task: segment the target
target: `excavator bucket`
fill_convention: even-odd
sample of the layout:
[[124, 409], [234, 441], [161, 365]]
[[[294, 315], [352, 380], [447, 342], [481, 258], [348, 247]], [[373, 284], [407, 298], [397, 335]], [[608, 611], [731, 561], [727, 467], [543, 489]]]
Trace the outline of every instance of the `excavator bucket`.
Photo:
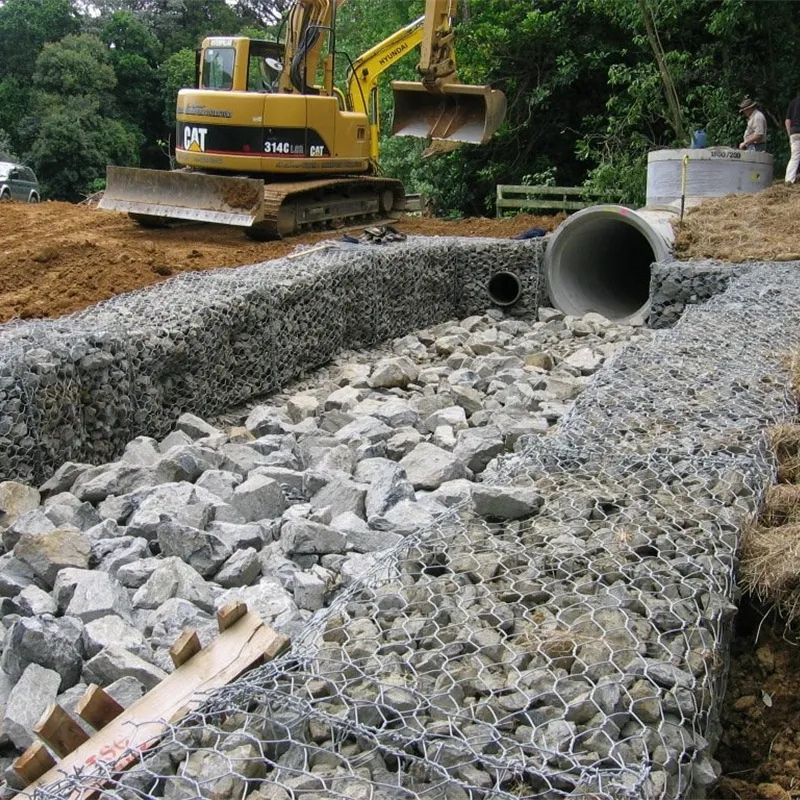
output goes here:
[[506, 111], [506, 99], [504, 94], [485, 85], [472, 85], [456, 83], [445, 84], [439, 94], [431, 92], [420, 82], [395, 81], [391, 83], [394, 96], [394, 120], [392, 130], [393, 134], [476, 144], [484, 144], [490, 139], [504, 119]]
[[165, 219], [175, 219], [206, 222], [246, 227], [251, 226], [263, 218], [264, 185], [262, 180], [231, 176], [220, 176], [180, 171], [165, 171], [109, 166], [107, 170], [106, 188], [99, 208], [127, 212], [144, 224], [156, 224]]

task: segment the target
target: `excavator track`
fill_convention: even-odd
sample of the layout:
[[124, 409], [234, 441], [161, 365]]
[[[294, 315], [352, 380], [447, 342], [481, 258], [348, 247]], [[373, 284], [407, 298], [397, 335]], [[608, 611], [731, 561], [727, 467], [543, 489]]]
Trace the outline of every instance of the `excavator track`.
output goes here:
[[260, 221], [244, 229], [248, 237], [259, 240], [277, 239], [310, 231], [338, 228], [398, 218], [404, 206], [405, 196], [401, 181], [389, 178], [352, 176], [341, 178], [273, 183], [266, 183], [264, 189], [263, 216]]

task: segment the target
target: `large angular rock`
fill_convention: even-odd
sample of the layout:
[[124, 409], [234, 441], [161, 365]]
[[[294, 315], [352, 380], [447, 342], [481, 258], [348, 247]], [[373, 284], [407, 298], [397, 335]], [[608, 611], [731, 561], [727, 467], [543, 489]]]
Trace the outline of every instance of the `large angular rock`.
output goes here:
[[48, 496], [70, 490], [76, 479], [83, 473], [92, 468], [92, 465], [88, 464], [72, 462], [68, 461], [61, 465], [52, 476], [40, 488], [41, 496]]
[[176, 597], [186, 600], [209, 612], [213, 609], [217, 592], [205, 582], [198, 572], [178, 558], [163, 559], [146, 581], [135, 593], [132, 602], [135, 608], [155, 609], [171, 598]]
[[204, 577], [209, 577], [215, 574], [231, 554], [230, 548], [216, 535], [177, 523], [166, 521], [159, 524], [157, 538], [162, 554], [167, 557], [178, 557]]
[[88, 470], [80, 475], [71, 488], [72, 493], [81, 500], [96, 503], [101, 501], [110, 495], [119, 496], [133, 491], [138, 488], [149, 485], [153, 479], [153, 474], [151, 468], [134, 465], [121, 462], [116, 462]]
[[287, 413], [292, 422], [296, 424], [307, 418], [315, 417], [320, 408], [320, 403], [317, 397], [313, 393], [307, 392], [292, 395], [287, 401]]
[[389, 388], [396, 387], [405, 388], [410, 383], [416, 382], [419, 372], [418, 367], [408, 357], [403, 356], [381, 360], [375, 366], [370, 377], [369, 383], [374, 388]]
[[244, 524], [235, 524], [219, 522], [212, 522], [208, 528], [208, 532], [212, 533], [222, 540], [233, 552], [243, 549], [250, 548], [260, 551], [265, 543], [272, 540], [271, 529], [271, 523], [262, 525], [254, 523]]
[[[403, 500], [389, 509], [382, 515], [374, 517], [370, 522], [371, 526], [379, 531], [387, 531], [402, 536], [407, 536], [433, 525], [435, 514], [430, 505], [425, 506], [412, 500]], [[445, 511], [443, 506], [440, 511]]]
[[26, 587], [34, 584], [35, 578], [33, 571], [28, 564], [18, 559], [11, 552], [0, 556], [0, 597], [15, 597]]
[[549, 425], [546, 419], [535, 416], [521, 409], [514, 409], [508, 410], [502, 409], [491, 413], [490, 424], [498, 429], [503, 437], [507, 448], [511, 448], [521, 436], [543, 434], [549, 430]]
[[33, 585], [24, 588], [17, 596], [15, 601], [19, 615], [36, 617], [46, 614], [52, 615], [57, 613], [58, 609], [55, 601], [51, 595], [38, 587]]
[[161, 456], [155, 467], [155, 477], [158, 482], [177, 482], [181, 481], [194, 482], [204, 471], [218, 467], [222, 462], [222, 456], [213, 450], [193, 444], [194, 445], [180, 445], [171, 448]]
[[[467, 479], [460, 479], [443, 483], [439, 488], [429, 494], [430, 497], [438, 503], [448, 508], [465, 503], [471, 499], [472, 492], [475, 484]], [[421, 502], [421, 499], [418, 494], [417, 500]]]
[[401, 535], [392, 532], [373, 530], [365, 521], [354, 515], [345, 513], [332, 520], [331, 527], [343, 533], [347, 537], [346, 552], [367, 553], [386, 549], [394, 546], [404, 539]]
[[30, 567], [36, 577], [48, 587], [52, 587], [60, 570], [71, 567], [84, 569], [88, 567], [91, 550], [91, 540], [86, 534], [70, 529], [55, 529], [44, 533], [34, 534], [23, 534], [14, 549], [14, 556]]
[[256, 581], [261, 572], [261, 562], [254, 547], [241, 550], [237, 550], [225, 563], [214, 578], [215, 582], [226, 589], [235, 587], [248, 586]]
[[157, 537], [159, 526], [165, 517], [177, 522], [194, 527], [204, 528], [215, 516], [215, 504], [222, 504], [219, 498], [196, 487], [188, 482], [169, 482], [152, 488], [138, 498], [138, 506], [128, 519], [127, 534], [140, 537], [151, 541]]
[[294, 519], [287, 522], [281, 527], [281, 542], [283, 550], [287, 555], [324, 554], [333, 553], [341, 553], [345, 551], [346, 539], [344, 534], [329, 526], [303, 519]]
[[167, 673], [136, 655], [120, 647], [114, 645], [106, 647], [84, 665], [83, 672], [83, 680], [87, 683], [95, 683], [104, 687], [122, 678], [130, 676], [138, 680], [148, 690], [152, 689], [167, 677]]
[[48, 614], [41, 617], [29, 618], [24, 617], [15, 622], [6, 638], [1, 665], [4, 672], [13, 680], [19, 680], [27, 667], [31, 664], [35, 664], [57, 673], [62, 690], [68, 688], [78, 682], [81, 673], [82, 661], [81, 635], [82, 627], [78, 621], [67, 618], [54, 618]]
[[183, 632], [189, 628], [196, 630], [203, 645], [207, 644], [215, 635], [215, 622], [209, 613], [205, 612], [190, 602], [179, 598], [172, 598], [164, 603], [148, 615], [144, 628], [144, 632], [153, 648], [170, 648]]
[[464, 464], [451, 453], [426, 442], [422, 442], [398, 463], [404, 469], [407, 477], [415, 489], [436, 489], [443, 483], [447, 481], [471, 477], [471, 473]]
[[473, 473], [478, 473], [484, 470], [491, 459], [503, 452], [505, 448], [504, 439], [498, 427], [491, 425], [478, 428], [474, 428], [460, 431], [457, 436], [456, 445], [453, 451], [453, 456], [464, 463]]
[[76, 579], [71, 598], [64, 613], [79, 619], [85, 624], [111, 614], [116, 615], [125, 620], [130, 620], [132, 611], [126, 590], [117, 580], [107, 573], [99, 571], [83, 570], [71, 570]]
[[433, 432], [440, 426], [445, 425], [456, 431], [465, 430], [468, 426], [465, 410], [461, 406], [453, 405], [436, 411], [426, 418], [424, 422], [425, 427], [428, 431]]
[[233, 495], [234, 489], [243, 481], [242, 476], [235, 473], [214, 469], [206, 470], [195, 482], [196, 487], [202, 488], [218, 497], [224, 502], [228, 503]]
[[347, 478], [334, 478], [318, 491], [314, 495], [311, 500], [311, 509], [329, 508], [332, 517], [348, 512], [353, 513], [363, 518], [365, 511], [365, 499], [367, 492], [367, 488], [364, 484], [358, 483]]
[[39, 491], [33, 487], [13, 481], [2, 481], [0, 485], [0, 527], [6, 527], [12, 523], [23, 513], [33, 510], [39, 506], [41, 499]]
[[73, 494], [63, 493], [51, 497], [46, 502], [44, 513], [56, 527], [73, 527], [83, 531], [87, 531], [101, 522], [100, 516], [91, 503], [79, 501]]
[[32, 729], [47, 708], [55, 701], [58, 694], [61, 678], [56, 672], [31, 663], [19, 677], [8, 698], [2, 723], [2, 733], [20, 750], [24, 750], [34, 742]]
[[256, 474], [250, 476], [241, 485], [237, 486], [228, 502], [241, 514], [245, 522], [251, 522], [266, 519], [273, 519], [281, 516], [286, 507], [286, 503], [278, 482], [265, 476]]
[[123, 536], [115, 539], [100, 539], [93, 542], [92, 552], [93, 558], [97, 560], [97, 569], [113, 575], [123, 566], [149, 557], [150, 553], [147, 540], [141, 537]]
[[45, 508], [40, 507], [20, 514], [6, 529], [1, 527], [3, 547], [8, 551], [13, 550], [22, 535], [43, 533], [49, 531], [55, 530], [58, 526], [52, 522], [48, 516]]
[[221, 608], [234, 601], [241, 601], [245, 603], [250, 611], [259, 617], [262, 621], [278, 630], [289, 634], [296, 633], [305, 623], [295, 603], [292, 595], [278, 583], [270, 579], [263, 579], [260, 583], [251, 586], [231, 589], [221, 594], [217, 600], [217, 609]]
[[365, 396], [366, 390], [362, 389], [358, 389], [351, 386], [345, 386], [335, 390], [326, 397], [324, 404], [324, 411], [337, 410], [349, 411], [354, 408]]
[[415, 426], [419, 421], [419, 414], [407, 402], [397, 399], [391, 399], [377, 405], [370, 415], [394, 429], [407, 426]]
[[368, 522], [382, 515], [399, 502], [414, 497], [414, 488], [407, 478], [405, 471], [401, 465], [388, 459], [376, 459], [379, 469], [372, 479], [367, 491], [365, 507]]
[[199, 417], [187, 412], [182, 414], [178, 419], [175, 426], [176, 430], [182, 431], [194, 440], [200, 439], [209, 436], [214, 436], [218, 435], [222, 432]]
[[324, 604], [327, 587], [325, 581], [318, 576], [313, 574], [300, 571], [296, 574], [293, 594], [295, 602], [298, 608], [310, 611], [316, 611], [322, 608]]
[[338, 440], [346, 444], [353, 444], [358, 445], [363, 442], [374, 443], [386, 440], [392, 436], [394, 432], [392, 428], [379, 420], [372, 417], [361, 417], [349, 423], [337, 431], [334, 436]]
[[128, 442], [122, 455], [120, 460], [132, 465], [149, 467], [155, 465], [161, 456], [159, 449], [157, 440], [150, 437], [140, 436]]
[[283, 419], [278, 409], [271, 406], [263, 405], [254, 408], [248, 416], [245, 422], [245, 428], [257, 437], [272, 434], [285, 434], [291, 432], [291, 423]]
[[405, 427], [397, 430], [386, 442], [386, 457], [397, 462], [414, 449], [423, 439], [422, 433], [413, 428], [409, 427]]
[[99, 618], [87, 624], [83, 631], [83, 641], [84, 649], [88, 658], [92, 658], [105, 648], [111, 646], [115, 646], [131, 652], [145, 659], [149, 659], [152, 654], [151, 648], [141, 632], [126, 622], [121, 617], [112, 615]]
[[602, 365], [603, 359], [601, 355], [595, 352], [592, 348], [587, 347], [578, 349], [565, 358], [563, 363], [579, 370], [582, 375], [590, 375], [596, 372]]
[[518, 519], [529, 516], [537, 512], [543, 503], [543, 497], [533, 489], [525, 487], [511, 487], [482, 484], [476, 484], [472, 493], [472, 499], [476, 512], [483, 517], [491, 519]]

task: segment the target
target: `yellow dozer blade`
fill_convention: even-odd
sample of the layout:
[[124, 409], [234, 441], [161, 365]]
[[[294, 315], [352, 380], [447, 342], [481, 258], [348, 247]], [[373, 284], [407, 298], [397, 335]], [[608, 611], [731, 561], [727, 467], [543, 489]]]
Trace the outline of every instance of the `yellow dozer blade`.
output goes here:
[[264, 185], [262, 180], [241, 177], [208, 175], [193, 172], [153, 170], [108, 166], [105, 192], [98, 206], [103, 209], [128, 212], [144, 223], [164, 218], [199, 221], [246, 227], [251, 226], [263, 218]]
[[456, 83], [445, 84], [439, 93], [429, 92], [421, 82], [393, 81], [392, 86], [394, 97], [394, 120], [392, 130], [393, 134], [476, 144], [484, 144], [490, 139], [504, 119], [506, 111], [506, 99], [504, 94], [485, 85], [472, 85]]

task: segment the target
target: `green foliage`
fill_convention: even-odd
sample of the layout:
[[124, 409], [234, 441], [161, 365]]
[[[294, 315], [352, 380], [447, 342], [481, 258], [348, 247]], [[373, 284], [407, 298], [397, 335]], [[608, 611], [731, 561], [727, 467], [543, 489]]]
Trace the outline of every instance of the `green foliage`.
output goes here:
[[13, 144], [10, 135], [0, 127], [0, 160], [5, 161], [17, 161], [18, 158], [13, 148]]
[[65, 36], [60, 42], [46, 45], [37, 59], [33, 76], [34, 87], [43, 92], [55, 95], [78, 96], [83, 95], [101, 98], [107, 102], [113, 102], [113, 91], [117, 83], [113, 68], [109, 62], [108, 48], [97, 37], [87, 34]]
[[165, 130], [175, 130], [175, 110], [178, 91], [182, 88], [193, 86], [195, 78], [195, 50], [185, 48], [169, 56], [159, 67], [159, 82], [161, 89], [161, 98], [164, 126]]

